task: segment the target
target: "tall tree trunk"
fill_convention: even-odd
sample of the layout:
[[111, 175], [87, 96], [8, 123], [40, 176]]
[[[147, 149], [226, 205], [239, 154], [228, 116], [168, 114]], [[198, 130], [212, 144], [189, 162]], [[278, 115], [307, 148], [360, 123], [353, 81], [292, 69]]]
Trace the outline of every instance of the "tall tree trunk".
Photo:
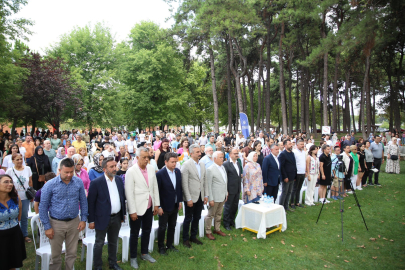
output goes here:
[[315, 92], [314, 94], [315, 82], [314, 84], [310, 86], [311, 92], [311, 103], [312, 119], [312, 133], [315, 133], [316, 135], [316, 114], [314, 101], [315, 99]]
[[344, 127], [345, 131], [344, 129], [345, 132], [350, 132], [351, 121], [350, 118], [350, 102], [349, 97], [350, 79], [350, 70], [349, 68], [346, 72], [345, 77], [346, 75], [345, 86], [345, 112], [346, 126]]
[[366, 107], [367, 125], [367, 133], [373, 132], [374, 134], [374, 130], [372, 130], [371, 123], [372, 125], [371, 107], [371, 98], [370, 79], [370, 68], [369, 68], [367, 80], [366, 97]]
[[289, 113], [288, 122], [288, 134], [292, 134], [293, 127], [292, 118], [293, 120], [292, 111], [292, 73], [291, 68], [293, 53], [291, 47], [290, 49], [288, 63], [288, 68], [287, 66], [289, 76], [288, 87], [289, 87], [288, 94], [288, 109]]
[[[364, 128], [365, 122], [364, 103], [364, 98], [367, 91], [368, 83], [369, 72], [370, 62], [370, 55], [367, 55], [366, 57], [365, 70], [364, 76], [363, 85], [361, 96], [361, 101], [360, 105], [361, 105], [360, 109], [361, 119], [361, 128], [363, 139], [366, 139], [366, 133], [365, 126]], [[367, 133], [370, 133], [370, 126], [369, 128], [367, 124], [368, 131], [367, 129]], [[368, 114], [369, 106], [367, 106], [367, 116], [368, 118]], [[367, 105], [368, 103], [366, 99], [366, 101]], [[369, 122], [369, 120], [366, 121]]]
[[[400, 51], [400, 59], [398, 65], [396, 82], [395, 91], [394, 101], [396, 109], [395, 118], [395, 128], [397, 128], [399, 132], [401, 129], [401, 111], [399, 106], [400, 104], [399, 100], [400, 88], [402, 82], [403, 84], [403, 71], [402, 73], [403, 66], [404, 50], [402, 49]], [[403, 44], [402, 46], [401, 48], [403, 48]]]
[[[305, 129], [305, 123], [304, 125], [305, 119], [305, 82], [304, 84], [305, 79], [305, 75], [304, 68], [302, 68], [300, 74], [300, 82], [301, 80], [300, 87], [300, 96], [301, 106], [300, 115], [301, 131], [304, 131]], [[298, 74], [297, 77], [298, 79]]]
[[232, 130], [232, 102], [231, 83], [231, 78], [230, 61], [230, 57], [229, 46], [226, 46], [227, 58], [227, 84], [228, 102], [228, 130], [230, 134]]
[[[356, 133], [355, 117], [354, 113], [353, 98], [353, 92], [351, 86], [349, 89], [350, 93], [350, 97], [351, 109], [352, 118], [353, 126], [353, 130], [356, 134], [357, 132]], [[347, 132], [350, 133], [350, 130]]]
[[[17, 126], [18, 117], [15, 116], [13, 119], [12, 127], [11, 132], [12, 140], [16, 139], [15, 138], [15, 130]], [[2, 150], [1, 148], [0, 150]]]
[[[255, 83], [251, 82], [251, 77], [248, 73], [248, 87], [249, 91], [250, 105], [250, 115], [251, 119], [250, 123], [251, 129], [251, 133], [254, 133], [254, 128], [255, 124], [254, 117], [254, 91], [253, 86], [254, 88], [254, 84]], [[253, 81], [253, 78], [252, 79]]]
[[213, 94], [214, 110], [214, 126], [215, 132], [219, 132], [219, 125], [218, 106], [218, 102], [216, 86], [215, 70], [214, 61], [214, 54], [212, 48], [211, 42], [209, 42], [210, 65], [211, 69], [212, 89]]
[[299, 90], [300, 85], [298, 69], [297, 70], [296, 79], [297, 77], [296, 86], [296, 130], [298, 131], [300, 128], [300, 124], [299, 126], [300, 120], [299, 122], [300, 116], [300, 112], [299, 114], [300, 108], [299, 103], [300, 99]]
[[34, 118], [33, 120], [32, 118], [32, 126], [31, 135], [32, 137], [35, 132], [36, 126], [36, 121], [38, 121]]
[[[242, 77], [243, 89], [243, 104], [244, 110], [246, 113], [247, 109], [247, 96], [245, 82], [245, 76]], [[236, 105], [237, 107], [237, 103], [235, 103]]]
[[340, 53], [337, 53], [335, 60], [334, 80], [333, 85], [333, 95], [332, 102], [333, 106], [332, 123], [332, 127], [335, 132], [338, 130], [337, 128], [337, 124], [338, 118], [341, 116], [338, 114], [336, 115], [337, 110], [337, 106], [336, 103], [338, 103], [337, 97], [338, 93], [338, 84], [337, 86], [338, 80], [338, 70], [340, 59]]
[[305, 68], [306, 72], [305, 89], [305, 97], [306, 99], [304, 111], [305, 111], [305, 131], [308, 132], [309, 128], [309, 110], [310, 92], [310, 83], [309, 85], [310, 77], [310, 72], [308, 68]]
[[[323, 63], [324, 67], [323, 78], [323, 124], [324, 126], [328, 126], [328, 108], [327, 110], [328, 102], [328, 56], [328, 52], [325, 52], [323, 56]], [[326, 17], [326, 10], [322, 15], [322, 38], [326, 40], [326, 21], [325, 23]]]
[[246, 74], [247, 68], [247, 58], [242, 55], [242, 51], [238, 44], [237, 44], [235, 40], [235, 46], [237, 49], [239, 54], [239, 58], [242, 65], [242, 71], [243, 72], [239, 73], [239, 69], [235, 61], [233, 47], [233, 39], [230, 35], [229, 41], [229, 45], [231, 56], [231, 61], [230, 67], [235, 79], [237, 96], [237, 105], [240, 113], [245, 113], [243, 106], [240, 82], [240, 77], [242, 77]]
[[285, 90], [284, 73], [283, 52], [282, 47], [284, 35], [284, 30], [285, 26], [283, 21], [281, 24], [281, 30], [279, 44], [279, 64], [280, 76], [279, 74], [280, 92], [281, 103], [282, 113], [282, 132], [283, 134], [287, 134], [287, 114], [286, 103]]
[[261, 79], [263, 75], [263, 50], [264, 46], [263, 45], [259, 51], [259, 65], [258, 90], [258, 106], [257, 121], [256, 125], [258, 129], [259, 129], [261, 125], [260, 125], [262, 106], [262, 102]]
[[270, 133], [270, 114], [271, 110], [270, 93], [270, 79], [271, 59], [271, 50], [270, 45], [271, 47], [270, 34], [270, 26], [268, 26], [267, 29], [267, 39], [268, 37], [267, 44], [267, 56], [266, 77], [267, 82], [266, 85], [266, 131]]

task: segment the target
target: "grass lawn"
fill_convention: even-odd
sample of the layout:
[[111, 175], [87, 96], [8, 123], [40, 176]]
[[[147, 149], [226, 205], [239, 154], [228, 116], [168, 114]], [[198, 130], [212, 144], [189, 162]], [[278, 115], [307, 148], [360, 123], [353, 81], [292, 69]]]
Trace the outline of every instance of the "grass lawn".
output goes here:
[[[369, 230], [365, 228], [358, 208], [352, 195], [345, 200], [344, 225], [344, 242], [341, 241], [341, 219], [339, 209], [339, 201], [334, 201], [324, 207], [319, 223], [315, 224], [320, 209], [320, 205], [307, 208], [301, 208], [287, 215], [287, 231], [280, 233], [278, 232], [268, 235], [267, 239], [256, 239], [256, 234], [246, 231], [233, 229], [228, 237], [219, 237], [214, 241], [209, 241], [206, 237], [202, 239], [204, 246], [193, 245], [192, 249], [186, 249], [181, 244], [177, 247], [181, 253], [169, 253], [169, 256], [160, 256], [157, 251], [157, 242], [151, 255], [158, 261], [154, 264], [144, 261], [140, 261], [140, 269], [151, 269], [155, 268], [168, 269], [284, 269], [322, 269], [326, 268], [339, 269], [405, 269], [405, 172], [405, 161], [401, 161], [401, 175], [385, 174], [385, 165], [380, 176], [381, 187], [367, 187], [357, 193]], [[34, 269], [35, 257], [34, 243], [26, 243], [28, 257], [24, 262], [24, 269]], [[80, 262], [81, 244], [79, 242], [78, 255], [75, 265], [75, 269], [85, 269], [85, 260]], [[104, 269], [108, 269], [107, 256], [107, 248], [105, 245], [103, 254], [104, 264]], [[131, 269], [129, 263], [118, 263], [124, 269]], [[117, 259], [121, 260], [121, 240]]]

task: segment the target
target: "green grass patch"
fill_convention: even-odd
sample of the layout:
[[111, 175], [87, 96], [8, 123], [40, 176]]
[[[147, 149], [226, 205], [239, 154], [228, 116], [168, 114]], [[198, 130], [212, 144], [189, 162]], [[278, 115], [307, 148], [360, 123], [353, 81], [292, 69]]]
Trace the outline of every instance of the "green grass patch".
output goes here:
[[[138, 260], [141, 269], [201, 269], [205, 270], [216, 269], [322, 269], [326, 268], [337, 269], [405, 269], [405, 179], [404, 175], [405, 161], [401, 161], [402, 172], [398, 175], [384, 173], [385, 165], [380, 176], [381, 187], [367, 187], [357, 193], [369, 230], [366, 230], [358, 208], [352, 195], [344, 201], [344, 242], [341, 241], [341, 218], [339, 210], [339, 200], [325, 205], [319, 223], [315, 224], [321, 205], [298, 209], [294, 212], [287, 215], [287, 231], [280, 233], [278, 232], [268, 235], [266, 239], [256, 239], [256, 234], [246, 231], [232, 229], [227, 237], [219, 237], [214, 241], [209, 241], [206, 237], [202, 239], [204, 246], [193, 245], [192, 249], [186, 249], [181, 244], [177, 247], [181, 253], [171, 253], [164, 257], [159, 255], [157, 251], [157, 242], [151, 255], [158, 261], [154, 264]], [[35, 252], [33, 243], [26, 243], [28, 257], [24, 262], [24, 269], [35, 269]], [[75, 270], [85, 269], [85, 261], [80, 261], [81, 247], [80, 241], [75, 266]], [[108, 269], [107, 254], [107, 246], [103, 251], [104, 269]], [[125, 263], [118, 262], [123, 269], [131, 269], [129, 262]], [[119, 243], [118, 260], [122, 257], [121, 240]]]

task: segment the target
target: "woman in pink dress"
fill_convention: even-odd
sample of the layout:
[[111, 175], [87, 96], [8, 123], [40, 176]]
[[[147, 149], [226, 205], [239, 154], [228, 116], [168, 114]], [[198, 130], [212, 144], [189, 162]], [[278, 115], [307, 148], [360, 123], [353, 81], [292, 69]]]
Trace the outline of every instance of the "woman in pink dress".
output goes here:
[[79, 177], [83, 182], [84, 187], [86, 192], [86, 196], [87, 196], [89, 187], [90, 185], [90, 181], [89, 176], [87, 172], [83, 167], [84, 162], [83, 158], [80, 154], [76, 154], [72, 156], [73, 162], [74, 160], [75, 170], [75, 176]]

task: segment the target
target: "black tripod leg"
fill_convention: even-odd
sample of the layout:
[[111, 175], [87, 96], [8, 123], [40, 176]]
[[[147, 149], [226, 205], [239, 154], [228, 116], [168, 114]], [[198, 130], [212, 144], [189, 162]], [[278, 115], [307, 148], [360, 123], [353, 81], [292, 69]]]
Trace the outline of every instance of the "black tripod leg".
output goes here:
[[318, 216], [318, 218], [316, 222], [316, 225], [318, 223], [321, 213], [323, 209], [324, 203], [325, 205], [326, 197], [323, 201], [322, 206], [320, 212]]
[[342, 243], [343, 241], [343, 235], [344, 231], [343, 226], [343, 219], [344, 205], [344, 201], [341, 195], [342, 195], [345, 193], [341, 191], [341, 184], [342, 182], [344, 186], [344, 180], [339, 180], [338, 178], [338, 190], [340, 206], [341, 217], [341, 221], [342, 237]]
[[362, 213], [361, 207], [358, 200], [355, 190], [354, 191], [353, 186], [351, 182], [350, 181], [351, 188], [353, 192], [354, 197], [357, 205], [360, 211], [361, 215], [363, 219], [363, 221], [367, 230], [368, 230], [368, 227], [367, 227], [365, 219]]

